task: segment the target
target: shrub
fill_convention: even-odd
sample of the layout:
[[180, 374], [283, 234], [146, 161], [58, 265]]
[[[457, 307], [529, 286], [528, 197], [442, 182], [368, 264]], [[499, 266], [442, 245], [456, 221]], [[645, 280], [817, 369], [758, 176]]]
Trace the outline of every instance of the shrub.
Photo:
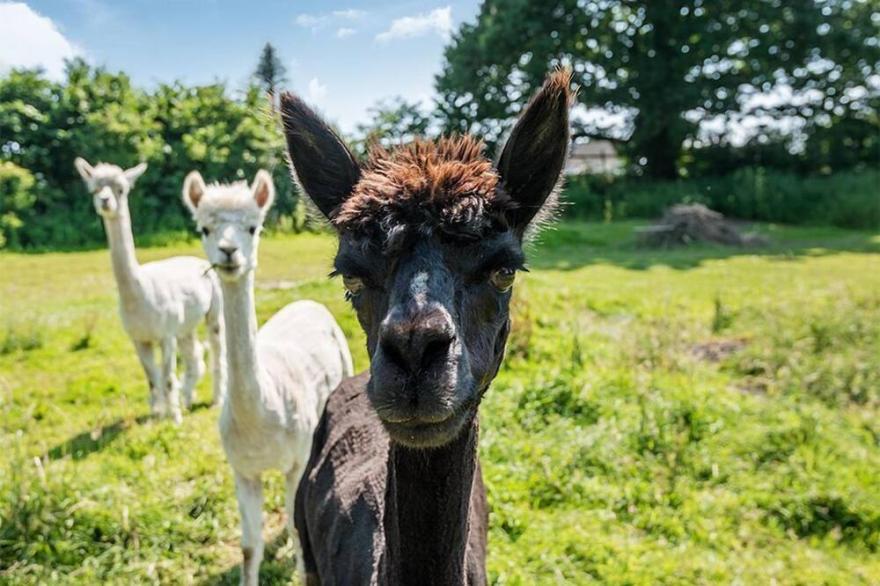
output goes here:
[[[748, 220], [800, 224], [830, 224], [844, 228], [873, 229], [880, 226], [880, 171], [872, 170], [843, 172], [827, 176], [806, 176], [759, 167], [741, 169], [725, 176], [697, 178], [666, 182], [650, 182], [629, 178], [614, 179], [591, 177], [575, 177], [568, 182], [564, 198], [569, 204], [565, 209], [568, 214], [577, 217], [615, 219], [656, 217], [675, 203], [701, 203], [730, 217]], [[612, 212], [605, 210], [610, 205]]]
[[127, 167], [144, 160], [150, 166], [129, 197], [135, 235], [139, 239], [159, 233], [192, 230], [192, 223], [179, 198], [184, 175], [196, 168], [210, 181], [251, 180], [259, 167], [269, 169], [276, 183], [276, 200], [266, 224], [273, 228], [281, 217], [292, 215], [297, 198], [284, 161], [284, 143], [276, 120], [268, 114], [264, 94], [253, 86], [235, 98], [222, 83], [191, 87], [179, 83], [163, 84], [149, 91], [133, 87], [127, 75], [92, 67], [81, 60], [73, 60], [67, 67], [66, 79], [60, 83], [47, 80], [37, 71], [15, 70], [0, 78], [0, 202], [0, 240], [15, 248], [76, 248], [104, 241], [102, 223], [93, 210], [91, 200], [72, 164], [75, 156], [82, 156], [94, 163], [101, 161]]
[[23, 219], [33, 207], [36, 198], [33, 193], [35, 179], [29, 171], [10, 162], [0, 161], [0, 247], [17, 244], [17, 231], [22, 228], [24, 224]]

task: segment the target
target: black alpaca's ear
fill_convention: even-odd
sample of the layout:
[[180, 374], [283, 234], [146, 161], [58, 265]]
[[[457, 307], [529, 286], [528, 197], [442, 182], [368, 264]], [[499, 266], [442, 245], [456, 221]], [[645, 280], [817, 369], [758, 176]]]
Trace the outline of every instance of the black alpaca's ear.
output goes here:
[[569, 109], [574, 97], [571, 87], [571, 70], [558, 70], [549, 76], [542, 87], [533, 97], [520, 116], [498, 159], [497, 168], [503, 187], [517, 205], [508, 214], [508, 222], [521, 237], [539, 212], [543, 217], [555, 208], [555, 193], [566, 158], [569, 144]]
[[302, 189], [328, 219], [332, 219], [341, 203], [349, 196], [360, 177], [360, 168], [354, 156], [335, 131], [298, 97], [286, 91], [281, 97], [281, 112], [291, 169]]

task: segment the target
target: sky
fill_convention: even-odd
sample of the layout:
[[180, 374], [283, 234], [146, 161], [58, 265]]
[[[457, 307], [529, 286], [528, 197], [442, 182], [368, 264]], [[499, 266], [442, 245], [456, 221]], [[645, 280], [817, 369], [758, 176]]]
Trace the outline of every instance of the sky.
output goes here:
[[302, 96], [348, 133], [367, 118], [367, 109], [381, 100], [396, 96], [429, 103], [433, 95], [433, 79], [442, 66], [443, 46], [462, 22], [476, 19], [479, 0], [424, 0], [377, 2], [354, 0], [345, 2], [310, 0], [37, 0], [18, 2], [0, 1], [0, 73], [13, 66], [41, 66], [56, 80], [63, 75], [63, 59], [79, 55], [92, 64], [127, 72], [138, 86], [149, 88], [163, 82], [181, 81], [192, 85], [224, 80], [232, 91], [245, 87], [266, 41], [275, 45], [287, 69], [288, 87]]

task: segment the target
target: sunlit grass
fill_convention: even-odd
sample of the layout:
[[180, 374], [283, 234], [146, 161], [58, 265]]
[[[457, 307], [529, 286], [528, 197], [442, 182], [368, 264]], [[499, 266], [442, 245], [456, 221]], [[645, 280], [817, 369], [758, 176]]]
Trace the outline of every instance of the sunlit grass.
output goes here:
[[[531, 252], [530, 273], [518, 277], [510, 355], [483, 406], [481, 451], [491, 504], [489, 577], [497, 584], [568, 583], [875, 583], [880, 571], [880, 243], [876, 234], [821, 228], [758, 227], [774, 242], [767, 248], [743, 251], [709, 247], [658, 252], [636, 248], [631, 224], [566, 224], [544, 234]], [[198, 408], [179, 426], [149, 420], [145, 380], [119, 322], [107, 251], [0, 256], [0, 478], [0, 581], [8, 583], [236, 582], [238, 522], [230, 471], [219, 448], [215, 408]], [[336, 283], [326, 279], [335, 244], [328, 234], [264, 239], [256, 287], [260, 321], [294, 299], [313, 298], [329, 305], [348, 336], [358, 369], [367, 367], [362, 334]], [[281, 478], [271, 474], [266, 494], [271, 549], [262, 573], [265, 583], [285, 583], [293, 573], [291, 555], [278, 535], [283, 507]], [[202, 254], [196, 241], [175, 240], [167, 246], [140, 250], [142, 262], [177, 254]], [[210, 397], [208, 377], [198, 387], [199, 400]]]

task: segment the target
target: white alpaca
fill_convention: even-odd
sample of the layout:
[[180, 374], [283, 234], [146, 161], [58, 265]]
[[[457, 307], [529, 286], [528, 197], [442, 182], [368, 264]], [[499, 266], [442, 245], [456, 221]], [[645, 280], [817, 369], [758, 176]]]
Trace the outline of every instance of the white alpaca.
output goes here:
[[[75, 165], [91, 193], [96, 211], [103, 219], [111, 254], [112, 266], [119, 293], [120, 311], [124, 329], [132, 340], [149, 383], [151, 412], [155, 415], [172, 417], [178, 424], [182, 419], [179, 394], [180, 388], [176, 375], [177, 347], [180, 347], [185, 369], [182, 391], [186, 408], [191, 407], [194, 388], [204, 372], [203, 348], [197, 337], [196, 328], [202, 319], [206, 319], [213, 361], [213, 399], [215, 403], [222, 402], [226, 386], [222, 299], [218, 282], [205, 261], [194, 257], [176, 257], [139, 266], [136, 256], [127, 197], [134, 182], [146, 169], [144, 162], [125, 171], [114, 165], [100, 163], [93, 167], [82, 158], [76, 158]], [[161, 369], [155, 364], [154, 349], [158, 345], [162, 354]]]
[[256, 584], [264, 547], [262, 535], [262, 472], [277, 468], [285, 474], [289, 533], [299, 551], [298, 537], [293, 525], [293, 505], [299, 481], [310, 454], [313, 433], [330, 392], [346, 377], [352, 375], [352, 361], [344, 335], [331, 314], [323, 305], [308, 300], [291, 303], [274, 315], [258, 332], [254, 296], [254, 278], [261, 225], [274, 197], [274, 186], [268, 172], [260, 170], [250, 188], [244, 183], [206, 186], [198, 172], [192, 172], [186, 178], [183, 194], [203, 235], [203, 244], [207, 257], [219, 275], [224, 301], [229, 388], [219, 423], [222, 443], [233, 470], [242, 526], [242, 584]]

